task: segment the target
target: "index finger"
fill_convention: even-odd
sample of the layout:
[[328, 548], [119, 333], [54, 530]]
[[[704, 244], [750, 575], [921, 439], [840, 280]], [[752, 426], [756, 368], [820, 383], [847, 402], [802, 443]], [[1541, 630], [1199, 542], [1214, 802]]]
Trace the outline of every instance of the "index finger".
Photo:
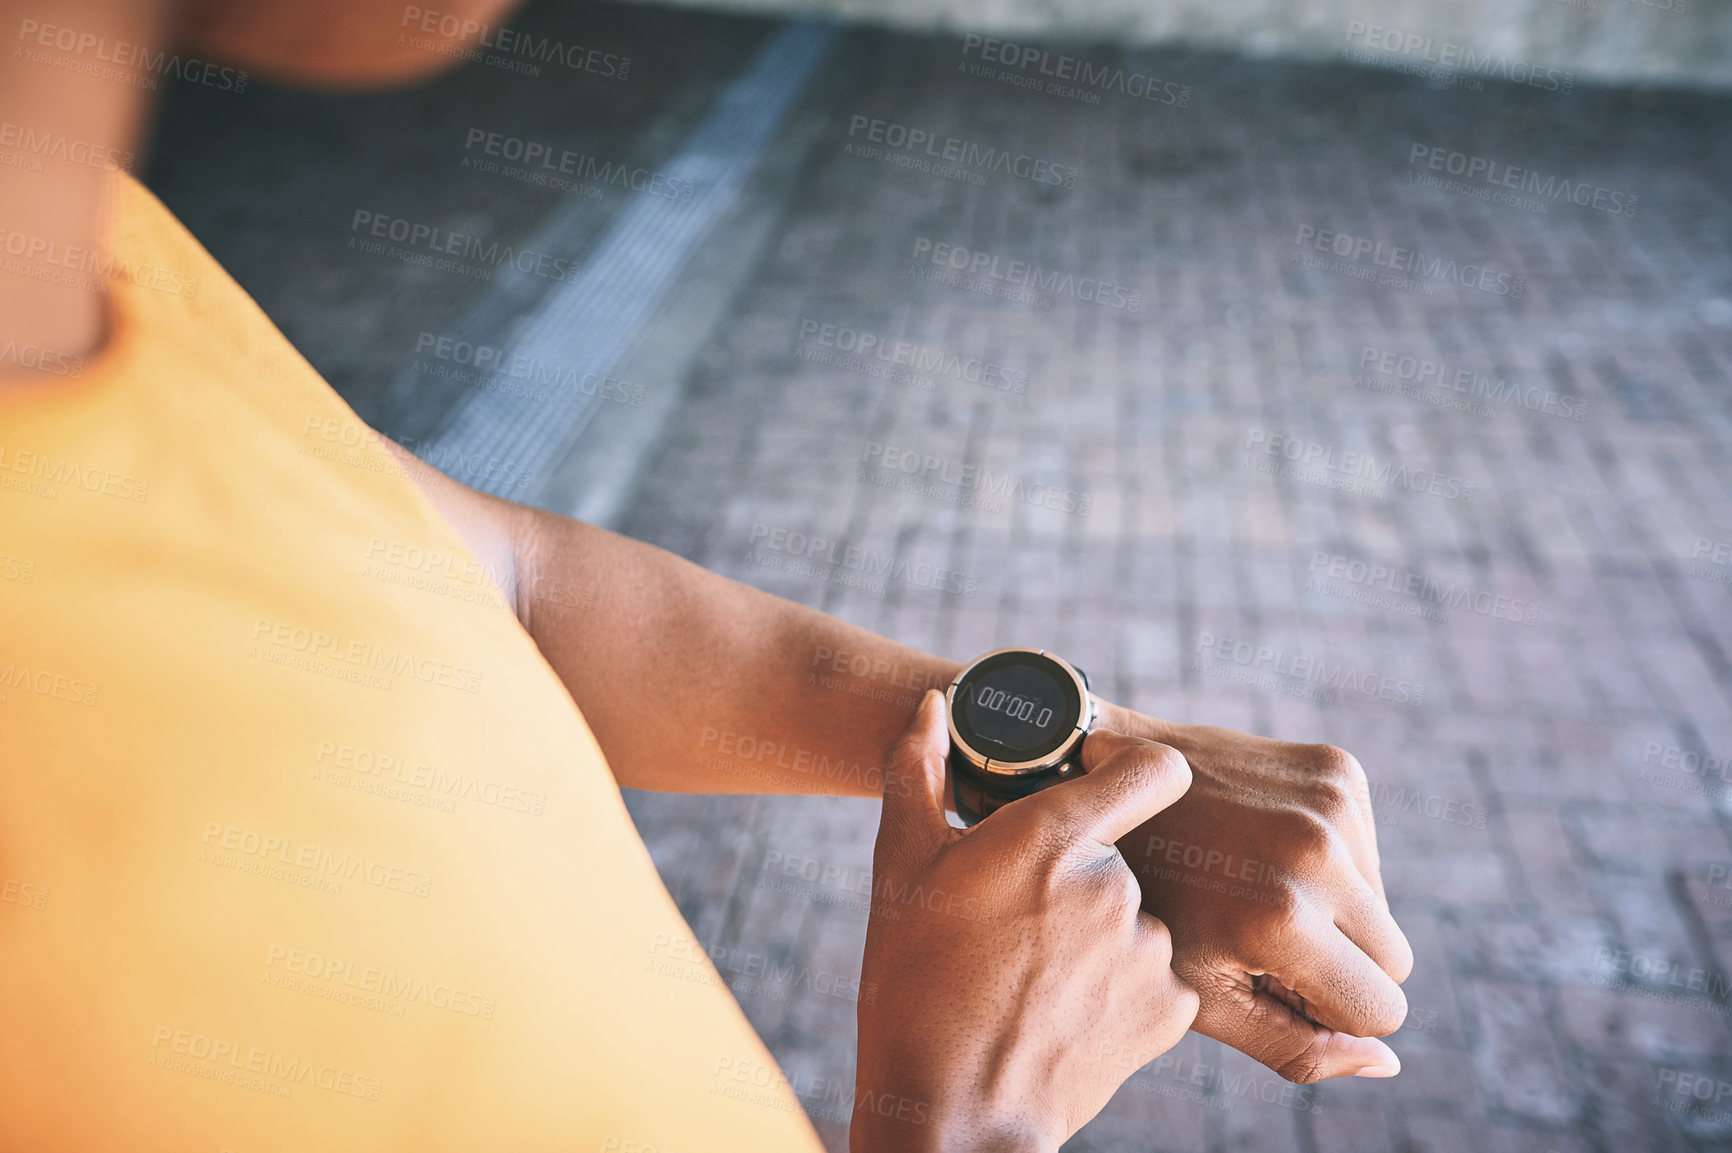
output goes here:
[[1359, 836], [1347, 838], [1357, 870], [1382, 901], [1387, 905], [1387, 898], [1381, 876], [1376, 823], [1372, 792], [1367, 774], [1356, 757], [1347, 754], [1347, 790], [1351, 800], [1351, 812], [1356, 821]]
[[1332, 922], [1319, 915], [1302, 918], [1300, 927], [1270, 943], [1265, 956], [1255, 955], [1250, 959], [1304, 1001], [1309, 1017], [1322, 1026], [1359, 1037], [1385, 1036], [1399, 1029], [1408, 1011], [1405, 996], [1395, 980]]

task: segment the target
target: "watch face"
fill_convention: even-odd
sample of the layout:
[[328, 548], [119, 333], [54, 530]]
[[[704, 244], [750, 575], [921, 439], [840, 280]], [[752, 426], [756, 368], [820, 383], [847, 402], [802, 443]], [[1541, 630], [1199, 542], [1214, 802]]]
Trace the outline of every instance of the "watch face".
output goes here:
[[1038, 759], [1058, 750], [1077, 728], [1083, 707], [1074, 680], [1058, 662], [1037, 652], [1012, 651], [986, 658], [969, 670], [956, 687], [951, 710], [957, 733], [980, 755], [992, 761], [1015, 763]]

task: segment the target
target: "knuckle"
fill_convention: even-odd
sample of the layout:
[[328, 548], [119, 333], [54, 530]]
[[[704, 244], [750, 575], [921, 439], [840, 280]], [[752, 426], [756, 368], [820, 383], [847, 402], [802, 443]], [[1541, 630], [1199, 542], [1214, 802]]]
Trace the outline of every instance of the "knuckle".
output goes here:
[[1150, 770], [1164, 774], [1182, 774], [1188, 777], [1190, 773], [1190, 766], [1185, 756], [1172, 746], [1154, 742], [1149, 742], [1146, 747], [1146, 755]]
[[1201, 1011], [1201, 997], [1198, 991], [1182, 981], [1174, 980], [1177, 999], [1177, 1008], [1188, 1029]]
[[1149, 772], [1155, 783], [1176, 785], [1180, 794], [1189, 790], [1192, 780], [1192, 771], [1189, 762], [1178, 750], [1166, 745], [1157, 745], [1151, 751]]
[[1148, 1038], [1149, 1057], [1156, 1056], [1176, 1042], [1179, 1036], [1194, 1023], [1202, 1001], [1197, 992], [1167, 971], [1157, 971], [1141, 991], [1139, 1033]]
[[[1389, 974], [1398, 984], [1407, 980], [1412, 974], [1416, 961], [1411, 946], [1398, 928], [1396, 932], [1396, 943], [1395, 956]], [[1403, 994], [1404, 1006], [1406, 996]]]
[[1399, 988], [1395, 988], [1366, 1007], [1364, 1015], [1367, 1034], [1374, 1036], [1386, 1036], [1399, 1030], [1406, 1019], [1408, 1008], [1405, 996]]
[[1330, 900], [1336, 919], [1350, 921], [1368, 925], [1382, 930], [1393, 921], [1385, 906], [1368, 886], [1362, 884], [1356, 886], [1346, 895], [1337, 896]]
[[1141, 742], [1127, 734], [1098, 727], [1084, 738], [1083, 752], [1096, 771], [1132, 752]]
[[[1151, 749], [1145, 752], [1139, 752], [1135, 761], [1128, 763], [1114, 790], [1122, 799], [1130, 799], [1145, 795], [1178, 795], [1189, 788], [1190, 770], [1188, 763], [1176, 751]], [[1178, 784], [1177, 792], [1172, 788]]]
[[1298, 792], [1299, 798], [1306, 808], [1333, 823], [1342, 823], [1355, 815], [1357, 804], [1354, 792], [1348, 783], [1339, 779], [1326, 777], [1311, 780], [1302, 785]]
[[1160, 969], [1170, 971], [1173, 957], [1173, 944], [1171, 935], [1163, 922], [1151, 918], [1152, 923], [1145, 923], [1145, 945], [1150, 961]]
[[1097, 729], [1086, 738], [1098, 754], [1095, 771], [1110, 765], [1123, 765], [1125, 770], [1140, 777], [1157, 775], [1161, 776], [1183, 774], [1188, 780], [1190, 767], [1184, 755], [1170, 745], [1126, 734]]
[[1037, 849], [1019, 865], [1017, 883], [1024, 893], [1033, 899], [1038, 907], [1048, 912], [1075, 906], [1074, 874], [1062, 866], [1060, 858], [1043, 850]]
[[1310, 746], [1309, 755], [1314, 776], [1346, 785], [1350, 784], [1357, 775], [1362, 775], [1363, 771], [1357, 759], [1345, 750], [1333, 745]]
[[1140, 886], [1129, 869], [1116, 854], [1105, 860], [1097, 875], [1095, 892], [1096, 898], [1105, 914], [1115, 920], [1135, 916], [1141, 902]]
[[1336, 833], [1328, 821], [1316, 812], [1303, 809], [1292, 810], [1283, 830], [1283, 839], [1291, 850], [1301, 859], [1308, 862], [1329, 855], [1335, 845]]
[[1142, 742], [1131, 734], [1097, 725], [1085, 739], [1085, 743], [1093, 743], [1108, 755], [1135, 747]]
[[1141, 887], [1123, 859], [1114, 853], [1111, 875], [1113, 888], [1111, 894], [1116, 907], [1134, 913], [1141, 905]]

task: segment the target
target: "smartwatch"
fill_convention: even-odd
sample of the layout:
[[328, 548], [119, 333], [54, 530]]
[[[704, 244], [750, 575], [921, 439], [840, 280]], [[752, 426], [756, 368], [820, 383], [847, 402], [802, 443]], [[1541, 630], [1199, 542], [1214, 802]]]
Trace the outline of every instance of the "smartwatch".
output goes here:
[[970, 827], [1003, 805], [1081, 774], [1080, 749], [1098, 714], [1085, 673], [1059, 657], [1039, 649], [1004, 648], [982, 655], [962, 670], [947, 689], [946, 702], [951, 747], [948, 759], [956, 812]]

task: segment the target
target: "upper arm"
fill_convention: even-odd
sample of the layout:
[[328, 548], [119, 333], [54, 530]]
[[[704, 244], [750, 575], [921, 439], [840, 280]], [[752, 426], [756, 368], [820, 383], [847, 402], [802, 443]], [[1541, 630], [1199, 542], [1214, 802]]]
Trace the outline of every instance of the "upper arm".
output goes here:
[[464, 541], [505, 600], [514, 609], [521, 622], [528, 628], [528, 602], [522, 578], [533, 543], [535, 522], [534, 509], [478, 491], [439, 472], [387, 437], [380, 440], [403, 466], [407, 474]]

